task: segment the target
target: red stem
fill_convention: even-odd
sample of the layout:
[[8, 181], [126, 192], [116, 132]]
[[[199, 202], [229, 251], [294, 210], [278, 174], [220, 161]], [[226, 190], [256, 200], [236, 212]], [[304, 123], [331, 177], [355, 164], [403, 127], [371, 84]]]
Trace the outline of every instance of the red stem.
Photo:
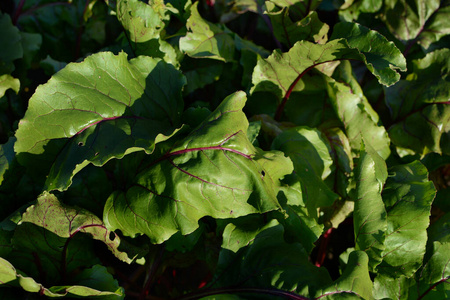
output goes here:
[[315, 264], [317, 267], [321, 267], [322, 266], [326, 256], [327, 250], [327, 248], [331, 234], [334, 228], [329, 228], [324, 234], [322, 238], [322, 240], [319, 247], [317, 258]]
[[16, 25], [17, 23], [17, 21], [21, 13], [23, 6], [25, 2], [25, 0], [21, 0], [13, 16], [12, 21], [13, 25]]

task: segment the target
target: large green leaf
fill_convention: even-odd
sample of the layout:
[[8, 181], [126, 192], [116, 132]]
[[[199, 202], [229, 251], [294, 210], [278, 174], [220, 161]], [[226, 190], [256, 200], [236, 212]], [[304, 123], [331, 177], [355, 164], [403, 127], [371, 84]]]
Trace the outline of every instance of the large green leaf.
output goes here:
[[364, 251], [368, 254], [369, 260], [369, 270], [374, 271], [376, 266], [382, 261], [382, 255], [385, 248], [384, 244], [387, 227], [387, 217], [385, 207], [381, 196], [381, 192], [387, 177], [386, 163], [367, 144], [362, 149], [355, 169], [356, 187], [356, 196], [353, 216], [354, 220], [355, 245], [356, 249]]
[[[242, 110], [246, 100], [245, 93], [238, 92], [226, 98], [218, 108], [201, 124], [184, 139], [172, 146], [170, 150], [139, 169], [129, 188], [123, 192], [115, 192], [107, 201], [104, 212], [104, 219], [109, 229], [120, 229], [125, 235], [134, 236], [138, 234], [146, 234], [153, 243], [161, 243], [179, 230], [183, 235], [193, 232], [198, 226], [198, 220], [206, 215], [216, 218], [234, 218], [253, 213], [259, 213], [280, 209], [276, 196], [279, 178], [270, 176], [280, 176], [292, 172], [292, 163], [279, 152], [263, 153], [256, 150], [247, 138], [248, 122]], [[272, 171], [281, 164], [283, 171]]]
[[320, 131], [306, 127], [297, 127], [285, 131], [278, 135], [273, 141], [272, 148], [282, 151], [291, 158], [294, 164], [294, 169], [300, 182], [303, 200], [307, 208], [312, 212], [318, 207], [331, 205], [338, 197], [323, 181], [331, 172], [331, 168], [333, 161], [330, 155], [330, 147], [327, 141]]
[[57, 155], [47, 180], [47, 189], [56, 189], [63, 190], [70, 186], [72, 177], [80, 170], [89, 163], [100, 166], [112, 158], [120, 158], [129, 153], [141, 150], [151, 153], [156, 143], [166, 139], [179, 124], [182, 108], [181, 89], [185, 81], [184, 77], [172, 66], [160, 60], [142, 56], [129, 61], [123, 52], [116, 56], [111, 53], [103, 52], [88, 57], [83, 63], [71, 63], [51, 78], [47, 84], [39, 87], [31, 99], [25, 117], [20, 121], [15, 148], [16, 153], [26, 152], [33, 154], [42, 154], [50, 141], [64, 139], [64, 146], [59, 150], [53, 150]]
[[388, 225], [386, 233], [385, 245], [386, 247], [383, 253], [383, 261], [378, 267], [379, 274], [386, 274], [394, 278], [401, 276], [411, 277], [418, 269], [422, 264], [427, 238], [427, 234], [426, 230], [429, 224], [431, 204], [434, 198], [436, 191], [432, 182], [428, 181], [428, 173], [426, 168], [420, 162], [416, 161], [407, 165], [402, 165], [394, 167], [389, 170], [391, 174], [388, 178], [382, 195], [385, 205], [387, 213], [387, 221]]
[[211, 23], [203, 19], [200, 15], [197, 8], [199, 2], [195, 2], [190, 8], [191, 14], [186, 25], [189, 31], [186, 35], [180, 39], [180, 50], [184, 51], [190, 56], [196, 58], [209, 58], [228, 62], [233, 60], [235, 49], [234, 40], [229, 30], [220, 25]]

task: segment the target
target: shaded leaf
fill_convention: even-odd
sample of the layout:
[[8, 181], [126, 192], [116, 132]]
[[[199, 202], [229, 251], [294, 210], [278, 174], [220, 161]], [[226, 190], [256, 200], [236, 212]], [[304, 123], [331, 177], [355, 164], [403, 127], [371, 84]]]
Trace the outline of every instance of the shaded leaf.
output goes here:
[[125, 53], [115, 56], [111, 53], [103, 52], [88, 57], [83, 63], [71, 63], [51, 78], [48, 83], [39, 87], [31, 99], [25, 117], [20, 121], [15, 148], [16, 153], [27, 152], [33, 154], [42, 154], [50, 140], [66, 139], [60, 150], [53, 150], [57, 155], [46, 184], [48, 189], [56, 189], [63, 190], [70, 186], [72, 177], [81, 169], [89, 163], [100, 166], [113, 158], [120, 158], [129, 153], [141, 150], [152, 153], [155, 143], [166, 139], [178, 125], [182, 110], [181, 89], [184, 84], [184, 77], [174, 67], [159, 60], [142, 56], [128, 62]]
[[364, 251], [368, 254], [369, 262], [369, 270], [373, 271], [378, 264], [382, 261], [382, 255], [385, 248], [384, 242], [385, 240], [385, 233], [387, 229], [387, 217], [385, 207], [381, 195], [382, 188], [387, 177], [387, 172], [385, 162], [373, 150], [371, 151], [367, 145], [361, 149], [360, 157], [355, 168], [356, 188], [356, 196], [353, 217], [354, 221], [355, 249]]
[[313, 295], [319, 287], [332, 282], [325, 270], [316, 267], [308, 260], [306, 252], [299, 243], [286, 243], [283, 238], [284, 234], [283, 226], [273, 221], [272, 226], [259, 233], [248, 247], [242, 248], [236, 253], [223, 249], [220, 254], [218, 266], [216, 273], [217, 280], [215, 286], [253, 287], [266, 288], [275, 288], [296, 293], [306, 297]]
[[386, 233], [385, 245], [386, 247], [383, 253], [383, 261], [378, 267], [378, 273], [387, 275], [392, 278], [396, 278], [401, 276], [412, 277], [422, 264], [427, 238], [427, 234], [426, 230], [429, 224], [431, 205], [435, 195], [436, 191], [432, 182], [428, 181], [428, 173], [426, 168], [420, 162], [416, 161], [407, 165], [393, 167], [389, 170], [391, 174], [386, 182], [382, 195], [385, 205], [387, 213], [387, 221], [388, 225]]
[[246, 101], [244, 92], [238, 92], [226, 98], [218, 108], [201, 124], [184, 139], [174, 145], [169, 151], [146, 165], [142, 166], [130, 187], [124, 192], [115, 192], [107, 201], [104, 212], [104, 219], [109, 229], [120, 229], [125, 235], [134, 236], [138, 234], [146, 234], [153, 243], [161, 243], [179, 230], [184, 235], [193, 232], [198, 226], [198, 220], [206, 215], [216, 218], [234, 218], [253, 213], [261, 213], [281, 208], [276, 198], [278, 177], [271, 178], [272, 174], [281, 175], [279, 171], [273, 171], [262, 166], [273, 168], [274, 164], [269, 161], [274, 159], [286, 166], [284, 173], [291, 173], [290, 161], [279, 153], [258, 153], [247, 137], [248, 121], [241, 110]]
[[20, 33], [17, 27], [12, 24], [11, 17], [7, 14], [0, 13], [0, 43], [2, 46], [2, 50], [0, 53], [0, 75], [6, 74], [10, 74], [15, 68], [13, 61], [23, 57], [23, 50]]
[[0, 184], [3, 182], [5, 173], [6, 173], [13, 161], [15, 157], [14, 148], [14, 144], [16, 140], [15, 138], [10, 138], [6, 144], [0, 145]]
[[285, 131], [278, 135], [273, 141], [272, 148], [283, 151], [293, 161], [295, 173], [297, 174], [301, 187], [303, 200], [307, 207], [311, 213], [318, 207], [331, 205], [338, 197], [323, 181], [331, 172], [331, 168], [333, 161], [330, 155], [330, 146], [319, 130], [306, 127], [296, 127]]
[[419, 0], [410, 1], [398, 0], [389, 0], [385, 2], [385, 8], [383, 18], [384, 21], [391, 32], [400, 39], [406, 41], [415, 39], [424, 29], [427, 22], [435, 12], [439, 9], [441, 1], [439, 0], [431, 0], [427, 1]]
[[96, 265], [91, 269], [85, 270], [79, 277], [83, 278], [82, 283], [94, 284], [107, 290], [100, 290], [92, 288], [88, 286], [75, 285], [67, 286], [53, 286], [49, 288], [46, 288], [41, 284], [37, 282], [32, 278], [16, 270], [13, 265], [3, 258], [0, 257], [0, 282], [9, 286], [13, 286], [20, 287], [27, 292], [36, 293], [50, 297], [62, 297], [66, 296], [79, 297], [102, 297], [102, 299], [123, 299], [124, 295], [123, 291], [118, 285], [118, 284], [107, 271], [105, 267]]

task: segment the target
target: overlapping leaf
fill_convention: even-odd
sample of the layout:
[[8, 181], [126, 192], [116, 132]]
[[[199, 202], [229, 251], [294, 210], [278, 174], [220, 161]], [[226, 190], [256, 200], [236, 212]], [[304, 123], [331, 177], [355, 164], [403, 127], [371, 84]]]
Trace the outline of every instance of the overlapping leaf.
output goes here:
[[386, 90], [386, 101], [390, 109], [392, 116], [395, 121], [394, 125], [389, 128], [389, 134], [393, 142], [399, 147], [413, 150], [422, 155], [432, 152], [450, 154], [450, 85], [447, 79], [449, 75], [450, 49], [442, 49], [430, 53], [421, 60], [414, 61], [414, 70], [406, 79], [399, 82], [399, 84]]
[[275, 37], [284, 44], [290, 47], [299, 41], [306, 40], [322, 44], [327, 41], [327, 34], [329, 29], [328, 25], [321, 22], [318, 17], [317, 13], [314, 10], [302, 19], [298, 20], [291, 20], [289, 13], [289, 7], [284, 7], [280, 10], [272, 1], [267, 1], [266, 4], [267, 13], [271, 20]]
[[190, 56], [196, 58], [209, 58], [228, 62], [233, 60], [235, 49], [234, 41], [229, 31], [222, 26], [211, 23], [203, 19], [200, 15], [197, 8], [199, 2], [195, 2], [190, 8], [191, 14], [186, 25], [189, 31], [186, 36], [180, 39], [180, 50], [184, 51]]
[[330, 155], [329, 145], [319, 130], [306, 127], [297, 127], [285, 131], [278, 135], [273, 142], [272, 147], [274, 149], [280, 150], [290, 157], [294, 164], [294, 169], [297, 175], [301, 185], [303, 200], [309, 210], [313, 211], [318, 207], [331, 205], [338, 197], [323, 181], [331, 172], [331, 168], [333, 161]]
[[[283, 238], [284, 234], [284, 228], [279, 223], [278, 226], [274, 220], [270, 227], [259, 233], [248, 247], [240, 249], [237, 253], [227, 250], [222, 250], [220, 254], [218, 267], [216, 272], [217, 280], [215, 285], [221, 287], [226, 287], [230, 286], [239, 287], [259, 287], [253, 290], [261, 289], [263, 295], [266, 288], [275, 288], [286, 291], [294, 292], [303, 296], [309, 297], [315, 294], [317, 290], [324, 286], [331, 284], [331, 280], [328, 274], [323, 269], [315, 267], [312, 263], [308, 261], [307, 255], [300, 243], [286, 243]], [[282, 296], [282, 292], [277, 295]]]
[[11, 17], [7, 14], [0, 13], [0, 40], [3, 49], [0, 53], [0, 75], [6, 74], [10, 74], [15, 68], [13, 61], [23, 57], [23, 50], [21, 40], [21, 36], [19, 31], [17, 27], [12, 24]]
[[390, 0], [385, 2], [385, 9], [383, 19], [390, 31], [401, 40], [409, 41], [418, 38], [418, 42], [422, 44], [427, 49], [432, 42], [438, 41], [443, 36], [449, 34], [449, 20], [447, 16], [449, 11], [448, 2], [437, 0], [432, 0], [428, 1], [422, 0], [407, 1], [399, 0]]
[[[54, 298], [58, 297], [58, 298], [67, 296], [72, 297], [99, 297], [103, 299], [115, 299], [119, 300], [124, 298], [124, 292], [118, 285], [117, 281], [112, 278], [111, 274], [108, 273], [105, 267], [99, 265], [95, 265], [90, 269], [85, 270], [77, 276], [81, 283], [85, 283], [86, 285], [53, 286], [49, 288], [44, 287], [41, 283], [39, 283], [33, 278], [29, 277], [21, 272], [18, 272], [13, 265], [0, 256], [0, 280], [1, 284], [5, 284], [9, 287], [20, 287], [27, 292], [32, 293], [38, 293], [47, 297]], [[100, 289], [105, 287], [105, 290]], [[17, 292], [15, 294], [17, 297]]]
[[370, 105], [360, 96], [349, 87], [339, 82], [332, 80], [328, 80], [328, 92], [330, 97], [330, 101], [334, 109], [345, 129], [349, 142], [354, 152], [359, 150], [362, 139], [370, 144], [381, 157], [385, 159], [389, 156], [390, 152], [389, 146], [390, 140], [384, 127], [377, 124], [378, 120], [372, 118]]
[[338, 280], [331, 284], [316, 295], [315, 299], [373, 299], [372, 294], [372, 289], [373, 285], [369, 275], [369, 266], [368, 268], [369, 260], [367, 254], [362, 251], [352, 251], [350, 254], [346, 268], [341, 276]]
[[391, 176], [387, 180], [382, 196], [384, 201], [387, 213], [387, 221], [388, 225], [386, 233], [385, 245], [386, 247], [383, 253], [383, 261], [378, 267], [379, 274], [387, 274], [391, 277], [395, 278], [403, 275], [410, 278], [418, 269], [422, 264], [427, 238], [427, 234], [426, 230], [429, 224], [431, 204], [434, 198], [436, 192], [432, 182], [428, 181], [428, 173], [426, 168], [420, 162], [416, 161], [407, 165], [402, 165], [394, 167], [390, 169]]
[[[268, 154], [257, 152], [246, 136], [248, 121], [241, 110], [246, 100], [244, 92], [238, 92], [226, 98], [218, 108], [198, 127], [189, 135], [178, 143], [168, 152], [152, 162], [139, 171], [132, 185], [124, 192], [114, 193], [107, 201], [103, 218], [110, 229], [119, 229], [126, 235], [146, 234], [155, 243], [161, 243], [178, 231], [185, 235], [192, 232], [198, 227], [198, 220], [206, 215], [216, 218], [232, 218], [254, 213], [265, 212], [281, 208], [276, 198], [277, 177], [293, 171], [291, 161], [278, 152]], [[272, 171], [275, 167], [274, 161], [283, 166], [281, 171]]]
[[382, 189], [387, 177], [386, 165], [383, 159], [367, 145], [362, 148], [359, 160], [355, 169], [356, 187], [356, 196], [353, 216], [354, 220], [354, 228], [356, 249], [364, 251], [368, 254], [369, 260], [369, 270], [373, 271], [378, 264], [382, 261], [382, 255], [385, 248], [385, 233], [387, 229], [387, 217], [385, 207], [381, 195]]
[[143, 56], [129, 61], [124, 53], [115, 56], [111, 53], [105, 52], [90, 56], [82, 63], [70, 64], [51, 78], [49, 82], [38, 89], [31, 99], [26, 115], [20, 122], [15, 147], [17, 153], [25, 152], [33, 154], [42, 154], [51, 140], [66, 139], [64, 146], [58, 153], [47, 181], [47, 188], [64, 190], [70, 185], [72, 176], [90, 162], [100, 167], [111, 158], [120, 158], [127, 154], [135, 151], [144, 150], [149, 153], [153, 151], [155, 143], [166, 139], [178, 125], [183, 105], [181, 101], [181, 89], [184, 84], [184, 78], [174, 67], [159, 60]]
[[325, 44], [316, 44], [306, 41], [297, 42], [286, 54], [276, 50], [266, 59], [259, 59], [253, 73], [253, 85], [251, 92], [265, 91], [272, 92], [280, 98], [288, 97], [292, 91], [300, 91], [305, 87], [300, 80], [308, 70], [318, 65], [333, 61], [353, 59], [363, 61], [371, 72], [376, 76], [380, 83], [387, 85], [392, 85], [401, 77], [396, 70], [406, 70], [406, 62], [401, 53], [392, 42], [388, 42], [385, 38], [378, 33], [356, 24], [346, 23], [339, 23], [334, 29], [331, 41]]

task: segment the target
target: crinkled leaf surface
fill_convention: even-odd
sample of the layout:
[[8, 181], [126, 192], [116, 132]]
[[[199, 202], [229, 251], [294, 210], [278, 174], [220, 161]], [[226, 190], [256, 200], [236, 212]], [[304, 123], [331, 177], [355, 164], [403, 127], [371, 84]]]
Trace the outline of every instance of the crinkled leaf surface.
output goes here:
[[358, 163], [355, 169], [356, 187], [356, 196], [353, 217], [356, 249], [364, 251], [368, 254], [369, 260], [369, 270], [373, 271], [378, 264], [382, 261], [382, 254], [385, 249], [385, 235], [387, 228], [387, 217], [385, 207], [381, 195], [382, 188], [387, 177], [386, 163], [372, 150], [366, 145], [361, 151]]
[[[273, 152], [267, 159], [264, 153], [257, 152], [247, 137], [248, 122], [242, 110], [246, 100], [244, 92], [238, 92], [226, 98], [218, 108], [201, 124], [184, 139], [175, 145], [171, 150], [149, 164], [141, 168], [130, 187], [126, 191], [114, 193], [107, 201], [104, 212], [104, 219], [109, 229], [120, 229], [125, 235], [134, 236], [138, 234], [145, 234], [155, 243], [161, 243], [178, 231], [185, 235], [192, 232], [198, 227], [198, 220], [206, 215], [216, 218], [233, 218], [253, 213], [265, 212], [281, 208], [275, 196], [278, 178], [271, 178], [271, 170], [264, 170], [263, 165], [272, 166], [267, 160], [273, 160]], [[290, 173], [292, 169], [289, 159], [278, 153], [279, 161], [286, 165], [285, 173]], [[276, 171], [277, 177], [282, 174]]]
[[117, 55], [107, 52], [101, 52], [86, 58], [84, 62], [70, 64], [51, 78], [48, 83], [39, 87], [31, 99], [25, 117], [20, 121], [15, 148], [16, 153], [27, 152], [33, 154], [42, 154], [49, 141], [65, 139], [64, 145], [57, 155], [54, 159], [53, 166], [47, 179], [47, 188], [64, 190], [70, 185], [72, 176], [89, 163], [100, 166], [112, 158], [120, 158], [127, 154], [135, 151], [144, 150], [149, 153], [153, 151], [155, 143], [167, 139], [178, 125], [182, 110], [181, 89], [185, 81], [184, 77], [172, 66], [160, 60], [142, 56], [129, 61], [124, 53]]
[[228, 30], [219, 25], [211, 23], [203, 19], [200, 15], [197, 8], [199, 2], [195, 2], [190, 8], [191, 14], [186, 25], [189, 31], [186, 36], [180, 39], [180, 50], [195, 58], [207, 58], [225, 61], [226, 62], [233, 61], [233, 58], [235, 50], [234, 39]]
[[282, 8], [287, 7], [289, 7], [291, 15], [294, 20], [300, 20], [307, 16], [310, 12], [316, 10], [316, 9], [320, 4], [321, 0], [296, 0], [292, 1], [280, 0], [271, 0], [271, 2], [275, 4], [277, 6]]
[[[439, 10], [442, 1], [442, 6], [445, 1], [435, 0], [415, 0], [411, 1], [397, 0], [389, 0], [385, 2], [385, 7], [383, 19], [390, 31], [400, 39], [405, 41], [412, 40], [421, 34], [424, 30], [427, 31], [426, 26], [427, 21]], [[441, 30], [448, 30], [448, 25], [447, 26], [442, 26]], [[448, 24], [448, 19], [447, 20], [446, 24]]]
[[85, 283], [86, 285], [53, 286], [48, 289], [34, 279], [16, 270], [14, 266], [2, 257], [0, 257], [0, 287], [3, 283], [8, 286], [20, 287], [24, 290], [31, 293], [38, 293], [50, 298], [67, 296], [72, 297], [100, 297], [103, 299], [124, 299], [124, 292], [118, 285], [117, 281], [109, 274], [104, 266], [96, 265], [89, 269], [85, 270], [77, 276], [81, 284]]
[[372, 290], [373, 284], [369, 275], [369, 266], [368, 268], [369, 260], [367, 254], [363, 251], [354, 251], [349, 254], [348, 263], [341, 277], [328, 287], [323, 289], [321, 292], [316, 295], [315, 299], [373, 299], [372, 294]]
[[331, 172], [330, 168], [333, 163], [330, 153], [330, 147], [327, 141], [317, 129], [312, 129], [308, 127], [297, 127], [285, 131], [276, 137], [272, 144], [272, 148], [282, 151], [291, 158], [294, 164], [294, 169], [299, 178], [302, 191], [303, 200], [307, 207], [312, 210], [318, 207], [331, 205], [338, 197], [323, 181]]
[[250, 92], [269, 91], [281, 98], [288, 97], [292, 91], [301, 91], [305, 86], [299, 82], [306, 72], [317, 65], [333, 61], [353, 59], [363, 61], [371, 72], [376, 76], [379, 82], [385, 85], [393, 85], [400, 77], [397, 70], [406, 70], [406, 61], [401, 53], [392, 42], [388, 42], [383, 36], [360, 25], [348, 23], [339, 23], [335, 27], [331, 41], [325, 44], [316, 44], [306, 41], [297, 42], [286, 54], [276, 49], [267, 59], [259, 59], [253, 73], [253, 86]]
[[371, 108], [369, 104], [349, 87], [342, 83], [329, 79], [328, 82], [328, 93], [330, 97], [330, 101], [338, 117], [344, 126], [348, 139], [353, 150], [357, 152], [360, 148], [362, 139], [373, 147], [382, 158], [386, 159], [390, 153], [390, 140], [384, 127], [377, 124], [377, 120], [373, 119], [370, 112]]
[[407, 165], [395, 166], [389, 170], [391, 174], [386, 182], [382, 195], [385, 205], [387, 213], [387, 221], [388, 225], [386, 233], [385, 245], [386, 247], [383, 253], [383, 261], [378, 267], [379, 274], [386, 274], [394, 278], [403, 275], [410, 278], [418, 269], [422, 264], [427, 238], [427, 228], [429, 224], [431, 205], [435, 195], [436, 191], [432, 182], [428, 181], [428, 173], [426, 168], [420, 162], [416, 161]]
[[434, 13], [425, 25], [425, 26], [418, 37], [418, 43], [424, 47], [425, 49], [429, 49], [431, 44], [439, 41], [443, 37], [450, 34], [450, 6], [448, 0], [445, 7], [444, 3], [442, 3], [440, 9], [434, 12]]
[[402, 80], [395, 86], [386, 89], [386, 102], [390, 109], [393, 118], [395, 122], [389, 129], [389, 134], [394, 144], [402, 148], [411, 149], [423, 155], [432, 152], [450, 154], [450, 84], [448, 80], [449, 76], [450, 60], [450, 49], [441, 49], [428, 54], [422, 59], [413, 61], [413, 72], [407, 76], [406, 80]]
[[[61, 204], [56, 197], [45, 192], [35, 205], [29, 207], [23, 215], [18, 227], [14, 232], [12, 243], [13, 250], [7, 258], [18, 268], [37, 279], [39, 278], [43, 284], [50, 282], [54, 283], [60, 281], [64, 283], [71, 278], [71, 274], [81, 267], [89, 267], [99, 262], [93, 252], [92, 239], [98, 240], [104, 243], [117, 258], [130, 263], [132, 259], [127, 254], [118, 250], [120, 239], [117, 235], [109, 231], [98, 217], [83, 209], [77, 209]], [[46, 265], [46, 270], [41, 268]], [[30, 261], [35, 262], [30, 265]]]
[[308, 261], [308, 256], [300, 243], [286, 243], [283, 238], [284, 234], [284, 229], [282, 225], [273, 223], [272, 226], [261, 232], [257, 235], [252, 243], [247, 247], [242, 248], [236, 253], [229, 250], [223, 249], [220, 254], [216, 275], [217, 280], [215, 286], [224, 287], [230, 286], [245, 287], [274, 288], [294, 292], [306, 297], [314, 295], [319, 288], [325, 285], [331, 284], [331, 280], [327, 272], [323, 269], [315, 267], [312, 263]]
[[377, 32], [361, 25], [354, 23], [340, 22], [333, 29], [333, 33], [330, 39], [342, 38], [346, 39], [350, 48], [358, 49], [363, 56], [363, 61], [366, 65], [368, 69], [378, 80], [382, 84], [386, 86], [390, 86], [397, 82], [400, 78], [398, 71], [406, 71], [406, 60], [400, 51], [393, 42], [387, 40], [384, 36]]

